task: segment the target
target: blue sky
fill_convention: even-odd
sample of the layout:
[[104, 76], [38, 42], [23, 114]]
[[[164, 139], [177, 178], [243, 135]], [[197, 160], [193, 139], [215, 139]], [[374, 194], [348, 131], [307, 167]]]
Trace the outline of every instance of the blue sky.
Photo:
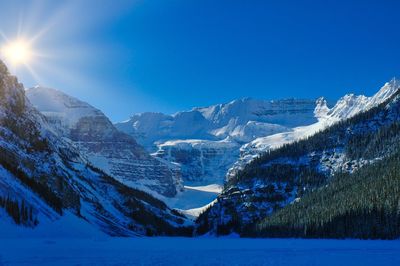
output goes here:
[[394, 76], [400, 76], [400, 36], [399, 1], [256, 1], [217, 0], [113, 1], [12, 1], [1, 3], [0, 16], [0, 31], [11, 40], [19, 34], [27, 39], [40, 33], [32, 47], [43, 55], [33, 59], [30, 65], [34, 76], [25, 67], [18, 67], [15, 71], [27, 87], [37, 84], [56, 88], [84, 100], [101, 109], [114, 121], [120, 121], [137, 112], [156, 111], [169, 113], [246, 97], [266, 99], [287, 98], [315, 98], [321, 96], [334, 100], [348, 92], [371, 95], [385, 82]]

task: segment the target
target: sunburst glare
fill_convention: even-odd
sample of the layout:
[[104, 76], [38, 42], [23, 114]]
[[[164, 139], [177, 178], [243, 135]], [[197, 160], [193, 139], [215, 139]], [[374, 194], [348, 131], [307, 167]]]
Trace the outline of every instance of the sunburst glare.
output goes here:
[[32, 59], [33, 55], [32, 46], [31, 48], [30, 42], [23, 39], [19, 39], [14, 41], [8, 42], [1, 48], [1, 54], [3, 59], [15, 67], [22, 64], [29, 64], [29, 63]]
[[27, 5], [22, 9], [14, 10], [8, 6], [8, 10], [10, 17], [8, 19], [0, 18], [1, 23], [0, 30], [0, 60], [4, 61], [13, 75], [17, 75], [20, 80], [27, 88], [39, 84], [45, 84], [49, 86], [56, 84], [67, 84], [72, 87], [82, 87], [81, 83], [86, 83], [86, 78], [81, 76], [74, 66], [83, 62], [89, 62], [88, 57], [94, 53], [94, 49], [85, 49], [84, 45], [78, 41], [70, 42], [84, 27], [70, 21], [71, 14], [76, 14], [78, 8], [76, 2], [72, 1], [54, 5], [51, 13], [47, 12], [39, 2], [33, 2]]

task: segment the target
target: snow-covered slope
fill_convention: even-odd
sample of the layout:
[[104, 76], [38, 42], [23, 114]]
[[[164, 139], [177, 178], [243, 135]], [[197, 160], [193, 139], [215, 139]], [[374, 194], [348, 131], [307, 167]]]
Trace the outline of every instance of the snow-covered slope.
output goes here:
[[400, 84], [399, 80], [394, 77], [391, 81], [386, 83], [375, 95], [368, 97], [361, 95], [357, 96], [353, 94], [348, 94], [339, 99], [335, 105], [331, 108], [328, 108], [325, 98], [321, 98], [317, 100], [317, 105], [314, 112], [318, 122], [305, 126], [296, 127], [288, 131], [258, 138], [244, 145], [240, 149], [240, 158], [228, 172], [227, 178], [233, 176], [248, 163], [262, 153], [275, 148], [279, 147], [283, 145], [312, 135], [339, 121], [352, 117], [357, 114], [376, 106], [390, 98], [397, 90]]
[[[34, 108], [26, 97], [23, 85], [19, 83], [17, 79], [9, 74], [5, 65], [0, 60], [0, 216], [3, 228], [16, 228], [5, 224], [14, 224], [35, 230], [35, 228], [58, 230], [69, 230], [65, 227], [65, 219], [79, 221], [74, 225], [86, 224], [80, 229], [86, 231], [86, 227], [112, 235], [180, 234], [188, 233], [187, 229], [179, 229], [187, 223], [184, 217], [168, 208], [164, 203], [144, 192], [122, 184], [100, 170], [93, 167], [90, 163], [71, 142], [59, 135], [59, 131], [53, 127], [39, 111]], [[71, 223], [70, 231], [76, 231]]]
[[92, 165], [104, 171], [118, 180], [129, 186], [146, 190], [150, 192], [156, 192], [164, 196], [171, 197], [175, 195], [181, 188], [179, 171], [176, 166], [166, 164], [151, 156], [130, 136], [118, 131], [104, 114], [99, 110], [88, 104], [54, 89], [46, 88], [37, 86], [26, 91], [26, 94], [32, 104], [40, 111], [44, 114], [49, 122], [60, 131], [62, 136], [74, 143], [84, 155], [88, 158]]

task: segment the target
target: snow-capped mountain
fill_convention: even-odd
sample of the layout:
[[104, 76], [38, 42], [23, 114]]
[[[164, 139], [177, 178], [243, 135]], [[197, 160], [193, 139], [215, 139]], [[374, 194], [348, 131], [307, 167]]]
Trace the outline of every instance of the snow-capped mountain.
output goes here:
[[167, 115], [159, 113], [143, 113], [132, 116], [130, 120], [116, 124], [117, 128], [136, 137], [137, 141], [148, 148], [153, 147], [159, 143], [171, 140], [186, 139], [222, 140], [228, 137], [238, 142], [247, 142], [257, 137], [281, 131], [290, 128], [311, 123], [316, 121], [313, 115], [314, 107], [314, 101], [292, 99], [273, 101], [258, 100], [247, 98], [239, 100], [235, 100], [226, 104], [220, 104], [207, 107], [195, 108], [189, 111], [179, 112], [173, 115]]
[[[135, 115], [128, 121], [116, 124], [117, 128], [135, 137], [150, 151], [154, 151], [153, 155], [180, 166], [185, 185], [202, 187], [213, 184], [221, 185], [254, 159], [264, 152], [305, 137], [310, 136], [337, 122], [369, 109], [388, 99], [394, 92], [398, 82], [395, 79], [385, 85], [376, 95], [369, 97], [350, 94], [343, 97], [331, 108], [323, 97], [315, 100], [281, 100], [271, 101], [248, 99], [237, 100], [226, 104], [213, 105], [209, 107], [195, 108], [189, 111], [168, 115], [157, 113], [146, 113]], [[198, 205], [195, 209], [199, 210], [206, 205], [202, 200], [202, 206]], [[193, 203], [186, 200], [187, 206], [193, 207]], [[204, 199], [210, 199], [207, 193]], [[199, 197], [193, 197], [194, 202]], [[174, 207], [183, 205], [178, 204]]]
[[294, 128], [288, 131], [258, 138], [244, 145], [240, 149], [240, 158], [232, 167], [228, 172], [227, 178], [233, 176], [246, 165], [261, 154], [271, 149], [277, 148], [283, 145], [312, 135], [336, 123], [341, 120], [346, 119], [377, 106], [391, 97], [397, 90], [400, 84], [399, 80], [395, 78], [388, 82], [374, 95], [370, 97], [360, 95], [348, 94], [339, 99], [335, 105], [331, 108], [328, 107], [326, 100], [322, 97], [317, 100], [314, 112], [315, 116], [318, 120], [318, 122], [308, 125]]
[[[323, 100], [319, 99], [319, 107], [315, 110], [320, 113], [318, 122], [312, 125], [295, 129], [291, 132], [267, 137], [268, 144], [262, 148], [268, 151], [251, 160], [231, 175], [217, 201], [199, 219], [199, 232], [230, 233], [231, 231], [242, 232], [255, 224], [262, 227], [255, 227], [251, 229], [272, 237], [275, 232], [281, 232], [275, 236], [315, 236], [345, 237], [357, 235], [364, 238], [377, 237], [398, 237], [398, 233], [388, 233], [383, 230], [375, 235], [370, 233], [376, 225], [376, 219], [389, 220], [386, 216], [373, 212], [377, 209], [387, 212], [399, 205], [396, 192], [376, 194], [380, 189], [388, 191], [395, 185], [394, 191], [398, 190], [398, 179], [399, 147], [400, 100], [399, 95], [400, 83], [394, 79], [382, 87], [377, 94], [371, 97], [349, 95], [342, 97], [332, 109], [326, 108]], [[349, 230], [346, 222], [352, 225], [353, 231]], [[357, 221], [363, 221], [363, 229]]]
[[167, 197], [171, 197], [176, 195], [177, 191], [181, 189], [180, 174], [179, 170], [176, 166], [166, 164], [151, 156], [130, 136], [117, 130], [109, 120], [101, 111], [86, 103], [57, 90], [37, 86], [26, 91], [26, 94], [30, 101], [47, 119], [60, 133], [60, 135], [72, 142], [89, 161], [94, 166], [114, 177], [119, 181], [129, 186], [160, 194]]
[[19, 83], [16, 77], [10, 75], [5, 65], [0, 60], [0, 213], [2, 226], [0, 230], [16, 230], [17, 225], [30, 229], [25, 231], [33, 231], [37, 228], [47, 231], [65, 230], [67, 234], [76, 234], [83, 233], [90, 228], [94, 231], [115, 235], [190, 234], [190, 229], [184, 228], [186, 221], [182, 215], [170, 209], [161, 201], [142, 191], [128, 187], [91, 165], [89, 161], [81, 154], [77, 147], [61, 136], [59, 130], [52, 125], [39, 111], [35, 109], [26, 97], [23, 85]]
[[242, 145], [257, 138], [289, 130], [293, 127], [314, 123], [318, 120], [314, 115], [315, 102], [310, 100], [298, 100], [292, 99], [273, 101], [256, 100], [247, 98], [246, 99], [236, 100], [226, 104], [221, 104], [200, 108], [195, 108], [190, 111], [180, 112], [173, 115], [168, 115], [157, 113], [145, 113], [132, 116], [130, 120], [116, 124], [117, 128], [133, 136], [150, 151], [155, 151], [154, 155], [173, 163], [177, 163], [181, 166], [183, 180], [194, 184], [205, 185], [212, 183], [223, 184], [226, 172], [239, 157], [239, 150]]

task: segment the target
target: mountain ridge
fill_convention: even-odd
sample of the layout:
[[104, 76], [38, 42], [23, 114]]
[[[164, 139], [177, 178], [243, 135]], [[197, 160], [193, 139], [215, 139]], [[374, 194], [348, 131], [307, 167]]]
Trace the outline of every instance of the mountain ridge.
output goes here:
[[181, 187], [180, 174], [178, 169], [172, 165], [168, 165], [151, 156], [137, 143], [135, 139], [117, 130], [106, 116], [101, 111], [86, 103], [57, 90], [38, 86], [26, 90], [27, 97], [39, 111], [41, 111], [51, 124], [60, 131], [62, 136], [70, 140], [89, 160], [93, 165], [127, 185], [133, 187], [146, 190], [151, 193], [158, 193], [163, 196], [170, 197], [174, 196]]

